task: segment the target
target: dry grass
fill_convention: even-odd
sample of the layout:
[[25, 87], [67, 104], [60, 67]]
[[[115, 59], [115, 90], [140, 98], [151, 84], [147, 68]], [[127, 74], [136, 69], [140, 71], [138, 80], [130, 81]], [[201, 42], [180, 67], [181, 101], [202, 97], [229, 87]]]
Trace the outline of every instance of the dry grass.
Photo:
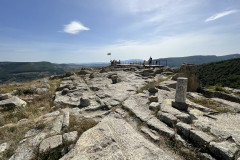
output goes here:
[[[45, 127], [44, 124], [35, 123], [35, 119], [36, 119], [40, 116], [45, 114], [51, 111], [52, 103], [52, 96], [55, 92], [56, 88], [60, 85], [61, 80], [50, 80], [47, 82], [51, 87], [48, 92], [37, 96], [32, 96], [31, 102], [25, 107], [18, 107], [14, 108], [4, 107], [1, 109], [0, 126], [8, 124], [7, 126], [0, 128], [0, 144], [6, 142], [11, 145], [8, 150], [3, 153], [1, 159], [7, 159], [13, 154], [17, 147], [19, 142], [24, 138], [25, 133], [29, 130], [33, 128], [43, 129]], [[24, 100], [28, 98], [32, 93], [30, 90], [30, 86], [34, 84], [37, 87], [41, 86], [44, 82], [40, 80], [33, 80], [35, 81], [19, 83], [4, 84], [0, 85], [0, 93], [6, 93], [14, 91], [12, 90], [17, 90], [21, 91], [21, 94], [19, 94], [19, 97]], [[28, 123], [17, 124], [18, 121], [25, 118], [28, 119]], [[40, 109], [40, 107], [44, 107], [44, 110]], [[22, 91], [27, 91], [23, 93]]]
[[[2, 126], [9, 123], [15, 123], [20, 120], [25, 118], [30, 119], [34, 119], [51, 111], [51, 108], [53, 104], [52, 101], [52, 96], [59, 85], [61, 81], [62, 80], [49, 80], [48, 83], [49, 83], [51, 88], [48, 92], [36, 96], [32, 96], [32, 99], [30, 103], [28, 103], [26, 107], [19, 107], [13, 108], [5, 107], [1, 109], [1, 111], [3, 115], [0, 119], [0, 126]], [[7, 88], [3, 88], [9, 86], [9, 84], [6, 84], [2, 85], [1, 92], [10, 91], [10, 92], [17, 88], [13, 88], [20, 85], [22, 90], [28, 90], [29, 88], [32, 84], [36, 84], [40, 86], [40, 79], [36, 81], [26, 82], [20, 83], [9, 90]], [[27, 94], [21, 94], [19, 97], [24, 100], [25, 100], [30, 96]], [[41, 107], [45, 107], [44, 108], [43, 110], [38, 109]]]
[[9, 148], [4, 152], [1, 155], [3, 156], [0, 158], [5, 159], [9, 159], [14, 153], [20, 141], [23, 139], [26, 132], [35, 126], [35, 124], [33, 123], [27, 123], [25, 124], [20, 125], [16, 126], [12, 126], [6, 127], [0, 129], [0, 144], [6, 142], [9, 144]]
[[68, 129], [67, 127], [64, 131], [65, 132], [78, 131], [78, 133], [79, 137], [82, 133], [91, 128], [95, 126], [98, 123], [95, 120], [91, 119], [83, 118], [79, 118], [74, 116], [70, 116], [69, 123]]
[[215, 85], [217, 86], [209, 86], [208, 89], [214, 91], [224, 92], [225, 93], [230, 94], [230, 91], [229, 91], [225, 89], [220, 85]]
[[229, 112], [231, 113], [232, 111], [225, 107], [221, 104], [216, 102], [215, 101], [203, 98], [198, 99], [194, 98], [190, 98], [189, 100], [197, 104], [199, 104], [206, 107], [217, 111], [217, 112], [224, 113], [229, 113]]
[[148, 88], [153, 88], [158, 85], [162, 82], [167, 80], [171, 78], [173, 76], [169, 76], [166, 78], [160, 78], [155, 81], [152, 81], [146, 84], [135, 92], [138, 93], [143, 93], [143, 91], [150, 89]]

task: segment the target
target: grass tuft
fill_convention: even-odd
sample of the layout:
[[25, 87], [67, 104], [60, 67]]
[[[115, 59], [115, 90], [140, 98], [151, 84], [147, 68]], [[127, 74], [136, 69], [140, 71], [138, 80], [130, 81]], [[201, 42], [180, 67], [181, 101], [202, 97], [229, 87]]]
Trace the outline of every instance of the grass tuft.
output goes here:
[[172, 76], [171, 75], [166, 78], [160, 78], [155, 81], [152, 81], [146, 84], [142, 87], [135, 92], [137, 93], [143, 93], [143, 91], [150, 89], [148, 88], [153, 88], [158, 85], [162, 82], [167, 80], [171, 78]]
[[206, 107], [217, 111], [217, 112], [224, 113], [231, 113], [234, 112], [229, 109], [223, 106], [223, 105], [212, 100], [207, 99], [203, 98], [198, 99], [194, 98], [190, 98], [189, 100], [197, 104], [199, 104]]
[[221, 84], [217, 84], [216, 86], [210, 86], [207, 88], [213, 91], [217, 91], [222, 92], [229, 94], [230, 94], [230, 91], [227, 90], [223, 88]]

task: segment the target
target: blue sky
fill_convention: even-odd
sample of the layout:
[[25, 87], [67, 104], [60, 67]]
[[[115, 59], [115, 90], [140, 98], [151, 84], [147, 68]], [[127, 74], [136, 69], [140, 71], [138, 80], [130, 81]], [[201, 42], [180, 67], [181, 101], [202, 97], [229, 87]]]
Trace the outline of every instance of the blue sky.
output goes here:
[[240, 0], [83, 0], [0, 0], [0, 61], [48, 61], [56, 63], [75, 63], [98, 62], [107, 62], [111, 58], [107, 55], [108, 51], [112, 53], [111, 59], [123, 60], [130, 59], [148, 59], [150, 55], [154, 58], [177, 57], [195, 55], [222, 55], [240, 53]]

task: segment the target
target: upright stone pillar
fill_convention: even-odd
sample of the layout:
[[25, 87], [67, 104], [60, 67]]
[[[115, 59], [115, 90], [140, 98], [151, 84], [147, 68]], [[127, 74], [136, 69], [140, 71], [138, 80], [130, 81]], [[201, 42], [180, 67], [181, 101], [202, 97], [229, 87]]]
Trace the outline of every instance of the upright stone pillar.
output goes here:
[[176, 91], [175, 98], [175, 102], [172, 103], [172, 106], [178, 109], [183, 110], [187, 110], [188, 106], [186, 103], [187, 86], [188, 82], [188, 78], [180, 77], [178, 78], [177, 79]]
[[180, 77], [178, 78], [177, 79], [176, 91], [175, 98], [175, 102], [184, 103], [186, 103], [186, 96], [187, 90], [188, 78]]

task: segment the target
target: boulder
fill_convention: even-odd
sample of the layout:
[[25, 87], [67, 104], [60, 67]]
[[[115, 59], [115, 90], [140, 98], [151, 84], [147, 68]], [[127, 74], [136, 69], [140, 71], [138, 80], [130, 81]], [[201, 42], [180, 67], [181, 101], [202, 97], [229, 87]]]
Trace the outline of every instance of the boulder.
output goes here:
[[40, 130], [33, 128], [34, 129], [30, 129], [25, 135], [24, 138], [32, 137], [33, 136], [37, 135], [40, 131]]
[[36, 90], [35, 90], [37, 94], [42, 94], [48, 91], [50, 89], [46, 88], [36, 88]]
[[69, 93], [69, 89], [68, 88], [64, 88], [62, 91], [62, 95], [65, 95]]
[[44, 118], [58, 116], [60, 113], [60, 111], [53, 111], [55, 112], [48, 113], [44, 115]]
[[39, 150], [40, 153], [46, 152], [47, 150], [55, 148], [61, 145], [62, 143], [62, 135], [55, 135], [57, 136], [53, 136], [45, 139], [40, 143]]
[[160, 108], [160, 104], [156, 102], [151, 102], [149, 106], [149, 109], [152, 110], [158, 110]]
[[47, 83], [43, 84], [40, 88], [45, 88], [50, 89], [50, 85]]
[[9, 107], [15, 107], [19, 106], [22, 107], [20, 106], [24, 107], [28, 104], [27, 103], [19, 98], [15, 96], [14, 97], [4, 100], [0, 101], [0, 107], [6, 106]]
[[63, 126], [63, 117], [64, 119], [63, 115], [59, 115], [61, 116], [58, 116], [52, 125], [51, 132], [52, 135], [60, 134], [61, 131]]
[[4, 93], [6, 94], [0, 94], [0, 101], [8, 99], [12, 97], [13, 96], [9, 93]]
[[115, 84], [119, 82], [120, 82], [120, 80], [118, 76], [117, 75], [113, 75], [112, 77], [111, 75], [112, 83]]
[[0, 145], [0, 153], [4, 152], [6, 149], [7, 151], [8, 145], [7, 143], [3, 143], [1, 144]]
[[151, 102], [158, 102], [158, 97], [156, 96], [151, 96], [147, 99]]
[[72, 72], [66, 72], [64, 75], [64, 77], [69, 77], [74, 75], [76, 73]]
[[167, 124], [168, 126], [173, 127], [175, 126], [177, 122], [177, 118], [173, 115], [168, 113], [166, 113], [159, 111], [158, 114], [158, 118], [163, 122]]
[[146, 77], [149, 76], [153, 75], [153, 72], [155, 72], [151, 69], [146, 69], [142, 71], [141, 74], [141, 75]]
[[90, 79], [95, 78], [95, 73], [91, 73], [89, 76], [89, 78], [92, 78]]
[[221, 159], [230, 160], [234, 159], [234, 157], [238, 151], [238, 148], [236, 144], [234, 143], [229, 142], [225, 141], [223, 142], [211, 142], [210, 145], [210, 150], [216, 157], [217, 158]]
[[157, 91], [159, 90], [154, 87], [150, 87], [148, 90], [149, 92], [155, 94], [157, 92], [159, 92]]
[[82, 107], [86, 107], [90, 105], [90, 101], [88, 97], [86, 96], [82, 96], [80, 99], [80, 106]]
[[98, 72], [102, 73], [106, 73], [108, 71], [104, 68], [103, 68]]
[[189, 139], [190, 134], [190, 130], [193, 128], [189, 125], [181, 122], [179, 122], [176, 124], [177, 132], [177, 133], [181, 135], [183, 137], [187, 139]]
[[200, 147], [204, 147], [208, 146], [210, 142], [214, 140], [214, 137], [213, 137], [202, 131], [194, 130], [190, 130], [190, 139], [193, 143], [194, 142], [195, 145]]
[[63, 141], [68, 142], [73, 142], [77, 140], [78, 136], [78, 132], [76, 131], [72, 131], [74, 132], [64, 133], [63, 136]]
[[80, 70], [78, 73], [78, 75], [84, 75], [92, 73], [91, 72], [87, 70]]

